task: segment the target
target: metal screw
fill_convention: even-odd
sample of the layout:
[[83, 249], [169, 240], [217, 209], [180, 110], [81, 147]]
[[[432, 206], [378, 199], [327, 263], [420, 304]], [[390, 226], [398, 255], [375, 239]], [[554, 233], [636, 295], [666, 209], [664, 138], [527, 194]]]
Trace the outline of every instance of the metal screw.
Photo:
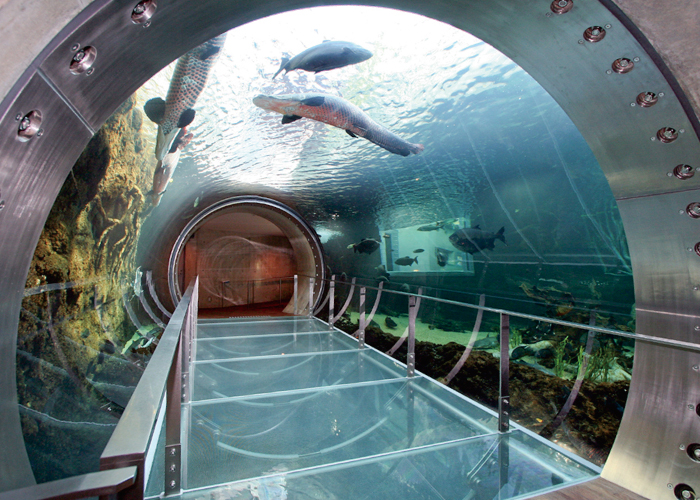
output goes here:
[[4, 200], [0, 200], [0, 210], [4, 209], [5, 205], [5, 201]]
[[680, 134], [681, 132], [681, 134], [685, 132], [685, 130], [684, 129], [680, 129], [679, 132]]
[[86, 54], [84, 50], [78, 50], [73, 57], [73, 61], [79, 63], [85, 58]]
[[681, 494], [682, 497], [686, 499], [690, 499], [693, 498], [693, 497], [690, 491], [686, 490], [683, 490], [683, 491]]
[[664, 97], [665, 95], [665, 93], [661, 92], [657, 95], [660, 97]]
[[94, 73], [94, 68], [91, 68], [86, 71], [86, 75], [90, 76], [91, 75]]
[[15, 116], [15, 120], [18, 121], [22, 118], [22, 113], [19, 113]]
[[175, 480], [171, 480], [169, 484], [171, 488], [174, 488], [176, 486], [176, 482]]
[[610, 75], [611, 73], [612, 75], [612, 70], [608, 69], [606, 72], [606, 74]]
[[170, 471], [173, 472], [176, 470], [176, 466], [175, 464], [171, 464], [170, 467]]
[[667, 177], [671, 177], [673, 176], [672, 172], [667, 172]]
[[170, 454], [173, 455], [177, 454], [176, 453], [176, 452], [175, 448], [171, 448], [170, 450]]
[[679, 447], [680, 450], [685, 450], [685, 445], [681, 444]]
[[691, 252], [694, 250], [690, 247], [688, 247], [685, 249], [689, 252]]
[[[695, 371], [700, 371], [700, 365], [695, 365], [691, 368]], [[700, 329], [699, 327], [696, 327], [696, 330]], [[700, 449], [700, 448], [698, 449], [699, 451]]]
[[696, 291], [700, 290], [700, 287], [697, 285], [693, 287], [693, 290]]
[[667, 486], [668, 489], [672, 489], [673, 487], [674, 486], [670, 483], [668, 483]]
[[620, 66], [623, 67], [623, 68], [628, 66], [629, 65], [629, 61], [625, 59], [621, 59], [619, 63]]
[[73, 51], [77, 51], [80, 47], [80, 44], [76, 43], [71, 47], [72, 52]]
[[640, 60], [640, 58], [638, 57], [636, 57], [634, 58], [633, 59], [634, 62], [639, 62]]
[[694, 405], [693, 404], [689, 404], [688, 403], [687, 408], [692, 411], [694, 409]]
[[44, 132], [43, 129], [39, 129], [37, 132], [36, 136], [39, 137], [41, 137], [42, 136]]
[[547, 17], [551, 17], [552, 15], [552, 13], [550, 12], [548, 12], [544, 15]]
[[151, 21], [149, 21], [151, 20], [147, 21], [143, 24], [143, 28], [147, 28], [151, 25]]
[[630, 104], [631, 107], [635, 107], [636, 105], [637, 104], [633, 102], [631, 103]]
[[145, 5], [141, 3], [140, 3], [133, 9], [133, 13], [137, 15], [142, 14], [146, 9]]
[[656, 137], [651, 137], [651, 141], [655, 141], [656, 139]]
[[613, 26], [610, 24], [606, 24], [605, 27], [607, 29], [609, 29]]
[[578, 39], [578, 44], [583, 44], [584, 42], [584, 40], [580, 39], [579, 41]]
[[679, 210], [679, 214], [681, 215], [685, 214], [685, 211], [683, 210]]
[[27, 116], [25, 116], [22, 120], [19, 126], [19, 130], [22, 131], [26, 130], [29, 127], [30, 123], [30, 118]]
[[693, 454], [696, 458], [700, 458], [700, 448], [696, 448], [693, 452]]

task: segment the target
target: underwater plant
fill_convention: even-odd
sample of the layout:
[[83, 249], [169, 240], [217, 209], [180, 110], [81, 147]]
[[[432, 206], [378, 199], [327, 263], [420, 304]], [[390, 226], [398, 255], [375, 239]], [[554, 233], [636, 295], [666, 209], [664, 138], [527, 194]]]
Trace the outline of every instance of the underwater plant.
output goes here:
[[597, 382], [609, 382], [609, 376], [614, 367], [615, 362], [617, 358], [614, 347], [610, 341], [600, 348], [595, 353], [590, 356], [588, 368], [586, 372], [586, 379]]
[[565, 371], [566, 365], [564, 361], [564, 357], [567, 343], [568, 343], [569, 337], [567, 336], [561, 341], [557, 345], [554, 350], [554, 373], [557, 377], [562, 378]]

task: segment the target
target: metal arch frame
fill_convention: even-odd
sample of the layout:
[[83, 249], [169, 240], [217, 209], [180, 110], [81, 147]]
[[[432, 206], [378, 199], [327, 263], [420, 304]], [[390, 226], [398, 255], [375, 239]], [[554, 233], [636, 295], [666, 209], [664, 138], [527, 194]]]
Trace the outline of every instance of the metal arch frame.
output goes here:
[[[168, 263], [168, 285], [173, 303], [177, 305], [182, 295], [176, 275], [183, 248], [193, 233], [211, 217], [229, 208], [236, 207], [255, 207], [275, 212], [281, 214], [288, 219], [304, 238], [315, 262], [316, 274], [316, 294], [315, 307], [321, 301], [325, 287], [326, 267], [321, 243], [313, 229], [297, 212], [282, 203], [272, 199], [259, 196], [246, 195], [228, 198], [217, 202], [204, 209], [194, 216], [183, 229], [177, 238], [170, 252]], [[286, 228], [280, 228], [284, 233]]]
[[[635, 277], [638, 331], [699, 344], [700, 259], [694, 252], [698, 221], [683, 214], [685, 206], [700, 199], [700, 174], [682, 181], [672, 174], [676, 164], [693, 164], [700, 155], [696, 119], [677, 87], [667, 79], [668, 68], [658, 68], [660, 60], [620, 16], [606, 8], [611, 0], [576, 0], [573, 11], [561, 15], [551, 14], [549, 0], [501, 0], [465, 1], [379, 0], [372, 4], [403, 9], [448, 22], [477, 36], [504, 52], [539, 81], [568, 113], [596, 155], [618, 202], [628, 239]], [[33, 478], [24, 449], [17, 409], [14, 349], [23, 288], [31, 258], [45, 220], [63, 181], [90, 137], [127, 97], [155, 72], [187, 50], [224, 31], [254, 19], [290, 9], [316, 6], [317, 0], [240, 2], [200, 1], [180, 0], [162, 2], [147, 30], [130, 22], [135, 0], [96, 0], [77, 16], [32, 61], [26, 60], [27, 71], [18, 79], [0, 105], [0, 198], [5, 204], [0, 213], [0, 281], [6, 286], [0, 307], [0, 441], [13, 452], [0, 457], [0, 491], [32, 484]], [[666, 486], [685, 482], [698, 489], [698, 464], [689, 462], [681, 447], [700, 436], [700, 420], [693, 409], [700, 403], [699, 361], [695, 353], [670, 353], [666, 347], [640, 345], [638, 349], [628, 405], [616, 443], [603, 474], [606, 478], [649, 497], [664, 498], [671, 494]], [[93, 75], [71, 75], [68, 68], [75, 44], [97, 46], [98, 54]], [[17, 141], [17, 119], [31, 110], [43, 112], [42, 135], [25, 142]], [[645, 91], [666, 94], [653, 108], [631, 107], [637, 93]], [[606, 38], [598, 43], [583, 42], [580, 35], [588, 26], [608, 26]], [[611, 62], [619, 57], [639, 58], [632, 72], [622, 75], [610, 71]], [[685, 131], [672, 145], [652, 139], [658, 129], [669, 126]], [[143, 51], [143, 47], [159, 47], [158, 51]], [[343, 4], [344, 0], [330, 1], [326, 4]]]

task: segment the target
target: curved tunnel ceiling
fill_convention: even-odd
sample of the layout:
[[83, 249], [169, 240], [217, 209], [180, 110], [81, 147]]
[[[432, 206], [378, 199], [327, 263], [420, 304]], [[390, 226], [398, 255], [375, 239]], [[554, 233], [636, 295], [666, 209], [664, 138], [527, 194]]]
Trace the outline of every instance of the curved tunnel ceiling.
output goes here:
[[[407, 1], [395, 6], [446, 21], [483, 39], [505, 53], [536, 78], [569, 115], [593, 151], [608, 180], [625, 221], [635, 275], [638, 332], [699, 343], [695, 332], [698, 272], [695, 251], [695, 221], [683, 209], [695, 200], [698, 176], [673, 175], [675, 166], [690, 164], [698, 157], [697, 120], [685, 113], [683, 96], [679, 98], [652, 58], [615, 16], [597, 2], [578, 2], [570, 13], [553, 16], [546, 1], [536, 4], [503, 0], [469, 4]], [[47, 213], [64, 178], [92, 134], [116, 108], [152, 74], [185, 51], [226, 30], [285, 8], [277, 4], [236, 5], [201, 1], [193, 11], [184, 0], [161, 6], [148, 30], [132, 24], [129, 15], [134, 6], [118, 3], [94, 5], [54, 42], [19, 81], [16, 98], [6, 99], [0, 141], [3, 209], [0, 218], [4, 231], [15, 236], [2, 241], [0, 254], [7, 257], [0, 278], [11, 287], [2, 304], [2, 331], [15, 332], [23, 285], [28, 263]], [[696, 357], [686, 352], [643, 346], [638, 351], [630, 399], [618, 440], [603, 475], [629, 488], [654, 497], [666, 494], [666, 484], [694, 480], [693, 468], [675, 462], [678, 440], [685, 442], [698, 432], [697, 416], [681, 409], [700, 400], [700, 391], [688, 368]], [[95, 73], [76, 77], [68, 71], [73, 45], [88, 43], [99, 49]], [[32, 110], [42, 111], [41, 134], [26, 142], [17, 140], [17, 120]], [[11, 404], [2, 414], [4, 443], [21, 450], [21, 431]], [[18, 479], [7, 488], [28, 483], [27, 468], [5, 458], [1, 467]], [[610, 25], [603, 43], [579, 43], [586, 27]], [[14, 370], [3, 372], [0, 397], [11, 402], [15, 399]], [[663, 97], [652, 109], [632, 105], [640, 92], [653, 92]], [[3, 366], [13, 366], [14, 335], [7, 334], [0, 340], [5, 354]], [[622, 57], [634, 62], [634, 70], [622, 75], [613, 70], [613, 62]], [[668, 127], [679, 133], [676, 141], [666, 144], [664, 131]], [[654, 409], [644, 405], [646, 398], [655, 398]], [[644, 429], [647, 440], [638, 441], [639, 429]], [[144, 52], [142, 48], [157, 45], [160, 50]], [[670, 416], [664, 408], [680, 408]]]

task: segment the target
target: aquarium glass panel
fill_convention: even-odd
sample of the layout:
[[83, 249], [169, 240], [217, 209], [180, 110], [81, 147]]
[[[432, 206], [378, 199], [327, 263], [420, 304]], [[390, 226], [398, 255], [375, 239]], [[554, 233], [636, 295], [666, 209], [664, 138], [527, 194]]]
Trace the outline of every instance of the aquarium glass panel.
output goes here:
[[[422, 16], [389, 9], [347, 6], [296, 10], [248, 23], [183, 55], [207, 61], [209, 75], [201, 93], [175, 121], [188, 124], [159, 144], [156, 137], [166, 128], [164, 100], [179, 80], [176, 60], [157, 74], [117, 109], [93, 137], [66, 180], [44, 227], [28, 274], [18, 334], [17, 371], [19, 409], [28, 451], [37, 481], [47, 481], [97, 469], [100, 452], [151, 355], [173, 308], [166, 271], [173, 242], [192, 218], [221, 199], [246, 195], [266, 196], [291, 207], [313, 228], [322, 242], [327, 274], [336, 276], [334, 310], [339, 328], [351, 335], [358, 330], [358, 286], [385, 288], [372, 323], [367, 328], [367, 343], [405, 363], [406, 343], [396, 346], [407, 326], [408, 297], [386, 291], [417, 294], [588, 325], [593, 313], [597, 324], [633, 333], [635, 317], [632, 271], [623, 227], [615, 199], [591, 149], [555, 100], [514, 61], [472, 35]], [[222, 235], [201, 236], [210, 249], [202, 304], [213, 311], [242, 303], [286, 305], [294, 288], [286, 275], [297, 265], [293, 240], [248, 234]], [[422, 299], [416, 325], [417, 369], [436, 378], [448, 377], [473, 331], [478, 312]], [[277, 351], [308, 354], [325, 347], [314, 332], [296, 331], [298, 337], [276, 345], [221, 338], [216, 329], [202, 325], [199, 348], [212, 359], [238, 352], [267, 356]], [[265, 106], [267, 96], [290, 95], [312, 108], [327, 102], [348, 102], [378, 125], [347, 129]], [[373, 55], [319, 73], [282, 62], [326, 41], [350, 41]], [[580, 342], [565, 332], [513, 319], [525, 345], [549, 340], [553, 350]], [[468, 364], [482, 357], [489, 366], [497, 362], [491, 338], [498, 330], [498, 314], [484, 313]], [[606, 356], [630, 374], [633, 345], [614, 341]], [[183, 291], [192, 273], [194, 241], [181, 257], [177, 278]], [[482, 396], [458, 386], [463, 370], [448, 384], [492, 407], [493, 381], [485, 381]], [[335, 351], [354, 349], [353, 339], [330, 336]], [[387, 144], [366, 132], [371, 129], [393, 133]], [[372, 309], [378, 291], [367, 288], [366, 314]], [[238, 223], [235, 215], [226, 219], [226, 228]], [[593, 380], [592, 385], [628, 382]], [[537, 359], [537, 373], [549, 368]], [[598, 392], [582, 389], [594, 401]], [[328, 318], [327, 304], [318, 315]], [[280, 269], [275, 277], [264, 270]]]

